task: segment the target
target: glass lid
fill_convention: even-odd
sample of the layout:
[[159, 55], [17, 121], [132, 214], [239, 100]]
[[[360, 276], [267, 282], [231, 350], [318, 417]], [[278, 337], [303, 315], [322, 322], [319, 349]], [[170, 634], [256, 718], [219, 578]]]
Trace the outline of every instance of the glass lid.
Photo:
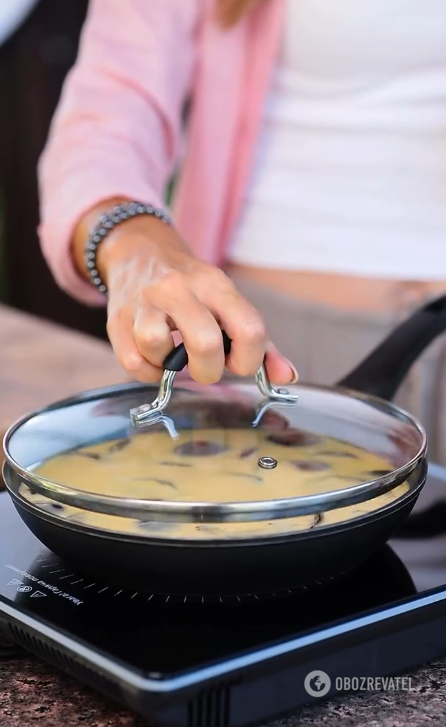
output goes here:
[[136, 518], [140, 522], [198, 524], [241, 523], [254, 529], [261, 523], [299, 517], [313, 523], [324, 513], [332, 513], [331, 518], [341, 520], [350, 507], [358, 514], [398, 499], [408, 491], [407, 478], [425, 456], [426, 444], [425, 433], [415, 420], [395, 406], [368, 396], [337, 389], [299, 385], [277, 391], [271, 387], [262, 371], [254, 383], [234, 379], [207, 388], [186, 380], [172, 385], [174, 376], [166, 376], [160, 388], [134, 384], [82, 394], [24, 418], [11, 427], [4, 440], [5, 459], [23, 481], [20, 495], [43, 505], [56, 502], [94, 516]]

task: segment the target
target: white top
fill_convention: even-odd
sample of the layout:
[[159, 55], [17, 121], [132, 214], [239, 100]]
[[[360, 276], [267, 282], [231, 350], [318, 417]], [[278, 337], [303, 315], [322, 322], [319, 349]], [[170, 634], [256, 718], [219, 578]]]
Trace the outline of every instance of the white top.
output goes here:
[[442, 0], [335, 0], [288, 0], [282, 50], [267, 103], [250, 186], [230, 257], [233, 262], [261, 267], [343, 273], [397, 279], [446, 279], [446, 2]]

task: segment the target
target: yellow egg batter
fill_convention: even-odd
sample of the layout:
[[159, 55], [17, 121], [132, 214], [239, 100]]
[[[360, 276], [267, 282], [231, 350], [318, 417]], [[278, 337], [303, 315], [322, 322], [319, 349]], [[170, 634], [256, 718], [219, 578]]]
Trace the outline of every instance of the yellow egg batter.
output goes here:
[[[253, 428], [241, 429], [209, 429], [180, 432], [180, 439], [173, 440], [165, 430], [152, 430], [125, 440], [110, 441], [59, 455], [38, 466], [35, 471], [46, 479], [84, 491], [125, 498], [221, 503], [278, 499], [309, 495], [344, 488], [370, 480], [394, 468], [385, 459], [344, 442], [291, 429], [277, 432]], [[175, 539], [236, 539], [289, 533], [352, 519], [378, 509], [398, 499], [408, 491], [408, 484], [404, 483], [393, 490], [369, 501], [320, 514], [262, 522], [207, 524], [160, 522], [142, 522], [133, 519], [99, 514], [57, 504], [22, 485], [20, 492], [26, 499], [60, 517], [83, 523], [102, 530]], [[273, 469], [261, 469], [258, 459], [265, 456], [275, 458], [279, 464]]]

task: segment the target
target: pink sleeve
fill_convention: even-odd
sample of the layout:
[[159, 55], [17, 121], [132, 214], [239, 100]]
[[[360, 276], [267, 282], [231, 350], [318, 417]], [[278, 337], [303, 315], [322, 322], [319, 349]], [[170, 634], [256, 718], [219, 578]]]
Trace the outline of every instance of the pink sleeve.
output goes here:
[[165, 187], [178, 159], [183, 104], [191, 87], [195, 53], [195, 36], [201, 0], [90, 0], [90, 8], [84, 28], [77, 62], [67, 78], [59, 105], [52, 123], [48, 141], [39, 163], [38, 173], [41, 205], [41, 221], [39, 232], [43, 253], [58, 284], [73, 297], [92, 305], [104, 304], [103, 297], [76, 273], [70, 254], [70, 243], [74, 228], [82, 215], [95, 205], [109, 198], [124, 197], [163, 207]]

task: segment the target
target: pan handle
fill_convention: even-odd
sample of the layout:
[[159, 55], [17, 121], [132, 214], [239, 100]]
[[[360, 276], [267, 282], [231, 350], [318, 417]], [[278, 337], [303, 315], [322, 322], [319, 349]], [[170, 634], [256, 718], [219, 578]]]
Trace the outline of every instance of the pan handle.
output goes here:
[[338, 386], [366, 393], [387, 400], [392, 400], [411, 367], [421, 354], [436, 337], [446, 331], [446, 295], [431, 302], [417, 310], [414, 314], [401, 324], [355, 369], [338, 383]]

